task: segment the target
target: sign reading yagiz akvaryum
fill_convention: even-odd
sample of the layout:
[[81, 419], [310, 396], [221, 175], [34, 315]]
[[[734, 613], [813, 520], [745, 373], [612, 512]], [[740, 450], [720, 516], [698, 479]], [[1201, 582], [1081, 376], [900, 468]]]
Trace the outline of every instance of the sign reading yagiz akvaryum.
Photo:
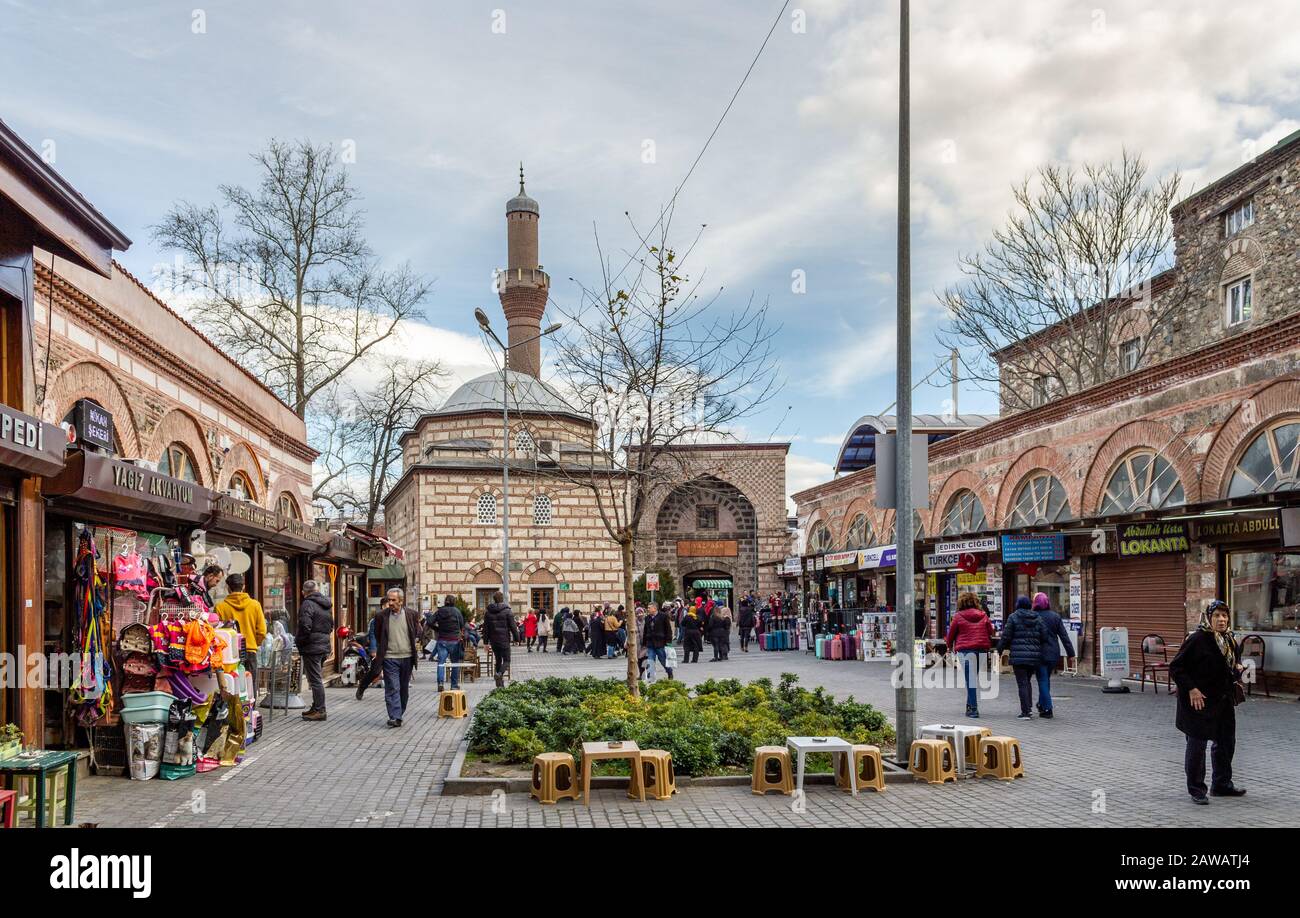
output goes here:
[[145, 493], [153, 497], [192, 505], [194, 501], [195, 487], [184, 482], [121, 463], [114, 463], [112, 467], [113, 484], [120, 489]]
[[1118, 547], [1120, 556], [1127, 557], [1190, 551], [1190, 543], [1187, 525], [1183, 522], [1149, 522], [1128, 524], [1120, 527], [1118, 533]]

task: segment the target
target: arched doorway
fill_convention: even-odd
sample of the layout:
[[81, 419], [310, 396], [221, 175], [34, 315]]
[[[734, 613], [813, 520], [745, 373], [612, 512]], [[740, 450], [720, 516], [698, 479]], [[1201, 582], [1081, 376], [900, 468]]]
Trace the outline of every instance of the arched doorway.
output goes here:
[[696, 580], [729, 580], [726, 590], [729, 601], [749, 590], [757, 590], [758, 532], [755, 507], [748, 497], [734, 485], [715, 476], [705, 475], [678, 486], [665, 497], [656, 514], [654, 555], [657, 565], [672, 570], [683, 586], [686, 598], [693, 598], [691, 584]]
[[725, 605], [734, 610], [733, 598], [735, 594], [735, 584], [730, 572], [719, 569], [706, 568], [694, 570], [682, 576], [683, 596], [687, 602], [693, 602], [697, 596], [714, 599], [718, 605]]

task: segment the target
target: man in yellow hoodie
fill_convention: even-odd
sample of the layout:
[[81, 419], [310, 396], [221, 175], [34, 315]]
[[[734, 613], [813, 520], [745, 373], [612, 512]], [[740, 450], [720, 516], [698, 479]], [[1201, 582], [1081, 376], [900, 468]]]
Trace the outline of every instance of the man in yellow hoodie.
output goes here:
[[267, 629], [264, 611], [260, 603], [244, 592], [245, 584], [244, 575], [237, 573], [232, 573], [225, 579], [229, 594], [217, 604], [215, 611], [223, 622], [228, 621], [236, 622], [244, 638], [246, 655], [245, 666], [251, 670], [255, 663], [257, 649], [266, 636]]

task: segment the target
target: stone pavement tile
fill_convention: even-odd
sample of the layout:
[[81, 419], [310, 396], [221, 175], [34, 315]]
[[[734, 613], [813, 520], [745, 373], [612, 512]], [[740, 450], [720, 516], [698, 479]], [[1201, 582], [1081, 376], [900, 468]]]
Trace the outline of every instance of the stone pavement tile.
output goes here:
[[[567, 801], [543, 808], [524, 794], [475, 797], [442, 797], [442, 781], [470, 722], [437, 718], [432, 664], [417, 669], [403, 729], [387, 729], [382, 692], [373, 689], [358, 703], [348, 687], [328, 690], [329, 720], [319, 724], [278, 713], [240, 766], [174, 782], [92, 777], [78, 784], [78, 822], [141, 826], [314, 825], [342, 827], [427, 826], [824, 826], [1220, 826], [1229, 818], [1233, 824], [1288, 827], [1300, 826], [1300, 772], [1295, 766], [1300, 730], [1300, 704], [1255, 699], [1238, 709], [1237, 779], [1251, 790], [1246, 798], [1193, 808], [1182, 786], [1182, 737], [1173, 726], [1174, 699], [1166, 694], [1103, 695], [1096, 679], [1054, 679], [1055, 720], [1018, 721], [1013, 680], [1000, 681], [998, 697], [981, 701], [982, 725], [1022, 740], [1027, 776], [1012, 783], [969, 780], [940, 787], [892, 782], [884, 794], [866, 792], [855, 798], [827, 786], [809, 787], [801, 809], [791, 797], [754, 797], [747, 787], [683, 787], [673, 800], [637, 802], [614, 790], [597, 792], [590, 810]], [[779, 679], [782, 672], [794, 672], [804, 687], [823, 686], [838, 699], [851, 695], [893, 714], [888, 664], [815, 660], [809, 653], [734, 653], [730, 661], [680, 666], [675, 674], [691, 685], [709, 678]], [[621, 679], [626, 661], [516, 651], [512, 654], [515, 679], [592, 674]], [[918, 713], [921, 723], [959, 720], [965, 703], [961, 688], [919, 688]], [[465, 685], [471, 708], [494, 687], [490, 678]]]

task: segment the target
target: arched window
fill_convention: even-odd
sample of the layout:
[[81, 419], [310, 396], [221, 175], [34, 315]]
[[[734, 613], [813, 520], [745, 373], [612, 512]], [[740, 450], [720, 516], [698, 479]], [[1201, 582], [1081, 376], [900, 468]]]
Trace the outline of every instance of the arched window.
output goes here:
[[178, 442], [173, 442], [163, 452], [158, 463], [158, 470], [161, 474], [193, 483], [198, 483], [194, 458], [186, 446]]
[[944, 514], [941, 524], [942, 535], [948, 536], [971, 532], [978, 532], [987, 528], [986, 516], [982, 503], [974, 492], [965, 488], [953, 495]]
[[1107, 484], [1100, 509], [1101, 515], [1109, 515], [1179, 506], [1185, 503], [1184, 489], [1171, 463], [1151, 449], [1143, 449], [1132, 452], [1123, 458], [1113, 472]]
[[251, 483], [246, 475], [242, 472], [237, 472], [232, 474], [229, 484], [229, 489], [235, 498], [246, 501], [251, 501], [255, 500], [255, 495]]
[[542, 494], [538, 494], [534, 496], [533, 505], [533, 525], [538, 526], [547, 526], [551, 524], [552, 518], [552, 500], [548, 495]]
[[477, 523], [481, 525], [493, 525], [497, 523], [497, 502], [495, 496], [491, 493], [485, 493], [479, 496], [477, 503]]
[[824, 553], [830, 551], [832, 539], [830, 530], [825, 524], [819, 522], [812, 530], [809, 534], [808, 541], [808, 551], [811, 553]]
[[1237, 461], [1229, 484], [1228, 497], [1238, 497], [1294, 489], [1300, 486], [1300, 419], [1289, 419], [1273, 425], [1259, 434], [1249, 445]]
[[924, 522], [919, 511], [914, 509], [913, 512], [913, 541], [919, 541], [925, 539], [926, 535]]
[[1056, 477], [1044, 470], [1033, 474], [1022, 486], [1013, 505], [1010, 522], [1010, 527], [1022, 527], [1054, 523], [1071, 518], [1072, 514], [1064, 487]]
[[292, 495], [287, 492], [281, 494], [277, 503], [277, 507], [280, 513], [289, 518], [301, 520], [302, 516], [298, 503]]
[[530, 456], [535, 452], [535, 443], [533, 437], [527, 429], [521, 428], [517, 433], [515, 437], [515, 451]]
[[853, 520], [846, 535], [844, 546], [844, 550], [852, 550], [870, 547], [873, 543], [874, 534], [866, 514], [859, 513]]

